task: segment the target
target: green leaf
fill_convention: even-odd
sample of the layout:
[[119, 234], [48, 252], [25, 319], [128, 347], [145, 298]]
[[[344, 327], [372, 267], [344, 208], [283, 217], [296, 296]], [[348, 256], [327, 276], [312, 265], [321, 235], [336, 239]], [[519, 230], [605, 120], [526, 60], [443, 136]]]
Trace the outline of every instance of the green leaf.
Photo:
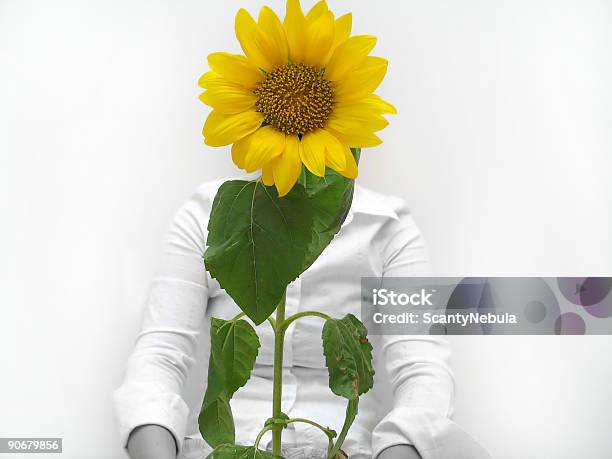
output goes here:
[[276, 308], [288, 284], [294, 280], [315, 261], [340, 229], [351, 206], [354, 183], [329, 169], [325, 177], [317, 177], [305, 170], [300, 181], [285, 197], [279, 198], [275, 188], [265, 186], [259, 181], [226, 181], [219, 189], [214, 201], [208, 228], [209, 232], [204, 260], [207, 269], [247, 315], [257, 324], [264, 322]]
[[[299, 184], [302, 185], [310, 196], [328, 185], [330, 175], [331, 177], [344, 177], [330, 168], [326, 168], [326, 173], [325, 177], [318, 177], [313, 174], [304, 167], [301, 172], [299, 179]], [[358, 164], [361, 153], [361, 148], [350, 148], [355, 158]], [[344, 180], [353, 181], [348, 179]]]
[[305, 170], [303, 177], [303, 185], [312, 203], [313, 209], [313, 219], [312, 240], [305, 259], [303, 270], [307, 269], [320, 255], [340, 229], [349, 211], [352, 201], [354, 186], [354, 181], [346, 178], [329, 168], [325, 177], [318, 177]]
[[328, 458], [332, 459], [336, 458], [348, 433], [348, 432], [356, 417], [358, 413], [358, 408], [359, 398], [357, 397], [348, 401], [345, 419], [342, 429], [338, 438], [333, 447], [328, 454]]
[[229, 321], [213, 318], [211, 326], [211, 340], [212, 354], [216, 366], [219, 370], [221, 379], [227, 391], [232, 394], [247, 383], [254, 365], [260, 345], [259, 339], [253, 327], [245, 320]]
[[215, 399], [204, 405], [198, 419], [200, 431], [203, 437], [210, 446], [214, 447], [221, 444], [235, 442], [235, 428], [231, 408], [226, 396], [223, 392]]
[[204, 255], [206, 268], [248, 316], [258, 325], [266, 320], [275, 309], [282, 297], [287, 285], [301, 274], [312, 238], [313, 207], [303, 187], [296, 186], [284, 198], [279, 198], [274, 187], [266, 187], [259, 181], [228, 181], [221, 186], [215, 198], [208, 228], [208, 248]]
[[235, 392], [248, 381], [256, 359], [260, 345], [260, 341], [253, 327], [246, 320], [239, 320], [229, 321], [213, 318], [211, 325], [211, 351], [209, 363], [208, 384], [199, 418], [200, 431], [207, 442], [214, 447], [224, 443], [233, 443], [235, 439], [235, 431], [232, 413], [229, 401]]
[[260, 450], [253, 447], [226, 444], [218, 447], [206, 457], [209, 459], [283, 459], [275, 456], [271, 453]]
[[372, 388], [374, 372], [372, 364], [372, 347], [367, 338], [367, 329], [354, 315], [350, 314], [341, 319], [327, 319], [322, 332], [323, 348], [329, 373], [329, 385], [333, 393], [351, 400], [355, 399]]

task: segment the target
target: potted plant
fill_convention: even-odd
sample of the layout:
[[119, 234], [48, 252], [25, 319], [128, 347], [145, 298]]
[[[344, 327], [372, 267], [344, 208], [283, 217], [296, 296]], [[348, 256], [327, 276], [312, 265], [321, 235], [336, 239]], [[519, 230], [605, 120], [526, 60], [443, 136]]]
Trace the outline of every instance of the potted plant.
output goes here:
[[[315, 261], [339, 230], [350, 208], [361, 148], [375, 146], [382, 141], [374, 134], [389, 124], [382, 115], [396, 113], [394, 107], [373, 93], [386, 74], [387, 60], [369, 55], [376, 42], [375, 36], [351, 36], [351, 14], [336, 18], [323, 0], [304, 15], [298, 0], [288, 0], [284, 23], [269, 7], [263, 7], [256, 22], [243, 8], [236, 15], [236, 34], [245, 54], [212, 53], [207, 60], [211, 68], [198, 82], [205, 90], [199, 98], [213, 109], [203, 128], [205, 142], [211, 146], [232, 145], [232, 158], [236, 165], [250, 173], [261, 169], [261, 177], [253, 181], [235, 180], [225, 182], [217, 192], [211, 212], [204, 263], [206, 268], [243, 311], [231, 320], [213, 319], [211, 326], [211, 350], [207, 387], [199, 420], [202, 436], [214, 449], [208, 458], [281, 458], [281, 433], [290, 423], [304, 422], [319, 427], [328, 442], [327, 458], [344, 457], [340, 448], [357, 414], [359, 397], [373, 386], [372, 347], [368, 340], [366, 327], [352, 314], [336, 319], [316, 310], [285, 316], [285, 288]], [[339, 433], [310, 419], [290, 419], [282, 410], [281, 402], [284, 337], [288, 326], [306, 315], [323, 319], [322, 342], [332, 393], [347, 399], [346, 419]], [[236, 445], [230, 401], [234, 393], [248, 382], [261, 343], [249, 320], [258, 325], [267, 321], [274, 330], [273, 412], [265, 419], [254, 445]], [[271, 430], [274, 450], [270, 453], [258, 449], [263, 434]]]

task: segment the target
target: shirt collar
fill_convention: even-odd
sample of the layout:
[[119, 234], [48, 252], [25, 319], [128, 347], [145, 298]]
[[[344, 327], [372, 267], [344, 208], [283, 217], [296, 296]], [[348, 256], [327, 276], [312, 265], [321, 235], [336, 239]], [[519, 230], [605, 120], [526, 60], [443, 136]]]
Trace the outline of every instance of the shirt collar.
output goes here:
[[[345, 224], [352, 220], [355, 213], [379, 216], [399, 220], [399, 217], [391, 204], [397, 200], [389, 197], [366, 188], [355, 183], [353, 198], [351, 207], [348, 212]], [[259, 175], [258, 171], [250, 174], [244, 173], [234, 179], [247, 180], [255, 180]]]
[[391, 204], [396, 201], [396, 200], [365, 188], [359, 185], [355, 184], [352, 206], [351, 207], [348, 216], [352, 218], [353, 214], [358, 213], [386, 217], [397, 220], [399, 220], [399, 217]]

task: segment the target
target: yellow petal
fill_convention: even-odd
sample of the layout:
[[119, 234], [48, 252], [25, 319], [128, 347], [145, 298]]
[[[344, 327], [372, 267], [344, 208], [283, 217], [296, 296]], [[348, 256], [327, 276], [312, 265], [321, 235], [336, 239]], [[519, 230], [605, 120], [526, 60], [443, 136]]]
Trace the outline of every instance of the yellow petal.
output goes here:
[[358, 167], [352, 152], [348, 146], [344, 148], [346, 167], [341, 171], [339, 171], [342, 175], [350, 179], [355, 179], [358, 175]]
[[340, 132], [374, 132], [379, 131], [387, 127], [389, 123], [382, 115], [378, 114], [372, 110], [368, 110], [358, 105], [355, 107], [347, 106], [335, 108], [332, 115], [326, 125]]
[[353, 14], [349, 13], [342, 16], [335, 21], [335, 34], [334, 45], [338, 45], [344, 41], [349, 38], [351, 32], [352, 26], [352, 15]]
[[280, 21], [275, 12], [266, 6], [261, 9], [258, 21], [258, 25], [261, 31], [265, 36], [271, 48], [272, 54], [269, 58], [274, 68], [280, 67], [285, 65], [288, 63], [289, 55], [289, 49], [284, 29]]
[[273, 70], [273, 64], [271, 57], [273, 54], [272, 50], [264, 35], [262, 34], [254, 20], [246, 10], [240, 9], [236, 15], [235, 28], [236, 35], [241, 46], [249, 61], [259, 68], [268, 71]]
[[376, 44], [377, 40], [376, 37], [367, 35], [358, 35], [349, 38], [337, 47], [329, 61], [326, 68], [326, 78], [333, 81], [339, 80], [352, 71], [359, 68], [364, 62]]
[[321, 0], [312, 7], [309, 11], [306, 16], [307, 21], [312, 22], [317, 19], [329, 10], [329, 9], [325, 0]]
[[322, 130], [318, 130], [304, 135], [301, 140], [301, 146], [300, 153], [302, 161], [309, 170], [314, 174], [321, 177], [325, 176], [325, 152], [326, 150], [324, 134], [321, 134]]
[[200, 95], [200, 99], [205, 103], [221, 113], [228, 114], [233, 114], [247, 111], [254, 108], [256, 100], [255, 95], [250, 91], [240, 86], [229, 84], [217, 84], [212, 87]]
[[274, 167], [274, 163], [277, 161], [272, 161], [266, 165], [262, 168], [262, 180], [263, 184], [267, 186], [271, 186], [274, 185], [274, 179], [273, 175]]
[[347, 102], [361, 99], [371, 94], [380, 84], [386, 74], [388, 63], [384, 58], [370, 56], [362, 63], [361, 67], [352, 72], [339, 81], [334, 82], [335, 90], [334, 96], [337, 103]]
[[324, 61], [328, 62], [338, 45], [342, 43], [349, 38], [351, 32], [352, 26], [352, 14], [348, 13], [335, 20], [335, 33], [334, 40], [333, 44], [328, 53], [328, 55]]
[[214, 71], [208, 71], [201, 76], [198, 82], [198, 85], [203, 88], [209, 88], [216, 84], [222, 84], [227, 81]]
[[240, 169], [245, 169], [245, 159], [249, 149], [250, 142], [254, 134], [251, 134], [233, 143], [231, 152], [233, 161]]
[[264, 79], [264, 75], [256, 66], [249, 62], [247, 58], [241, 55], [219, 52], [208, 55], [208, 63], [212, 70], [229, 81], [235, 82], [247, 88], [251, 89], [256, 87], [258, 83]]
[[360, 148], [373, 147], [381, 144], [382, 140], [371, 132], [340, 132], [327, 125], [325, 129], [332, 134], [343, 144], [353, 148]]
[[285, 134], [268, 125], [257, 130], [253, 135], [249, 145], [248, 151], [245, 158], [245, 171], [252, 172], [262, 168], [273, 159], [281, 154], [285, 147]]
[[335, 31], [334, 18], [332, 13], [328, 11], [311, 23], [308, 24], [307, 31], [307, 43], [303, 61], [305, 64], [318, 67], [322, 67], [326, 65], [325, 60], [334, 41]]
[[325, 130], [320, 130], [319, 134], [323, 140], [326, 150], [325, 159], [326, 165], [337, 171], [343, 170], [346, 166], [345, 152], [344, 151], [345, 148], [337, 138]]
[[302, 62], [306, 48], [306, 29], [307, 23], [301, 8], [299, 0], [287, 0], [286, 15], [284, 22], [284, 26], [290, 50], [290, 57], [293, 62]]
[[[372, 94], [359, 101], [358, 106], [366, 110], [370, 110], [382, 114], [397, 114], [397, 109], [390, 103], [386, 101], [376, 94]], [[343, 107], [345, 104], [338, 104], [338, 107]]]
[[280, 197], [284, 196], [293, 188], [301, 172], [302, 164], [300, 152], [301, 144], [297, 136], [287, 136], [285, 149], [282, 155], [274, 161], [273, 177]]
[[213, 110], [209, 115], [204, 125], [203, 132], [205, 139], [205, 143], [210, 146], [221, 146], [228, 145], [244, 137], [259, 128], [264, 118], [262, 114], [254, 111], [250, 111], [231, 115], [223, 114], [217, 111]]

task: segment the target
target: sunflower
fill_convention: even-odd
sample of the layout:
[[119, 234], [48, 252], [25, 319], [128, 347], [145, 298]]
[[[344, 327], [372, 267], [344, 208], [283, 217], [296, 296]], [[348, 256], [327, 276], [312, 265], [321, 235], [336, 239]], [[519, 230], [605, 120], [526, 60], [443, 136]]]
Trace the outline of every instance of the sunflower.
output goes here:
[[237, 166], [249, 172], [261, 170], [263, 183], [268, 186], [275, 185], [280, 196], [286, 195], [296, 183], [304, 165], [313, 174], [323, 177], [327, 166], [352, 180], [358, 175], [357, 165], [350, 148], [373, 147], [382, 142], [374, 133], [388, 126], [388, 121], [381, 115], [397, 113], [393, 106], [373, 93], [384, 78], [388, 64], [385, 59], [369, 55], [376, 43], [376, 37], [368, 35], [351, 36], [352, 16], [347, 14], [336, 19], [324, 0], [319, 2], [305, 15], [299, 0], [288, 0], [284, 22], [268, 7], [263, 7], [256, 22], [246, 10], [240, 9], [236, 15], [235, 31], [244, 55], [217, 52], [207, 56], [210, 70], [200, 78], [199, 85], [205, 89], [199, 98], [213, 109], [204, 124], [203, 133], [207, 146], [232, 146], [232, 159]]

